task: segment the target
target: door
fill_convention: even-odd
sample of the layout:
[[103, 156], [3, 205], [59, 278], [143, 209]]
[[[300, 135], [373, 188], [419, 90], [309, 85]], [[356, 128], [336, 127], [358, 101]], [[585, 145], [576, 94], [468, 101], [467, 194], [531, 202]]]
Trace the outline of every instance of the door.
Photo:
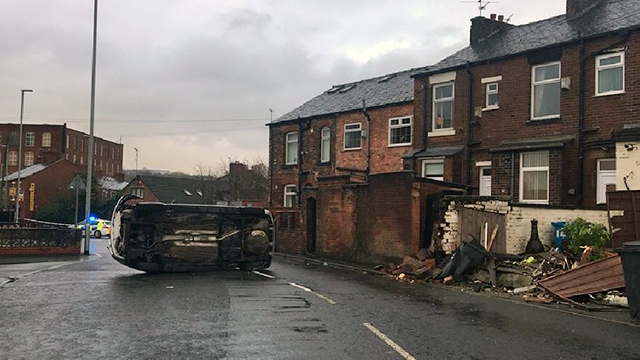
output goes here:
[[479, 195], [482, 196], [491, 196], [491, 167], [482, 167], [480, 168], [479, 187]]
[[606, 191], [607, 185], [616, 185], [616, 166], [615, 159], [599, 159], [598, 162], [597, 189], [597, 204], [601, 204], [606, 203]]

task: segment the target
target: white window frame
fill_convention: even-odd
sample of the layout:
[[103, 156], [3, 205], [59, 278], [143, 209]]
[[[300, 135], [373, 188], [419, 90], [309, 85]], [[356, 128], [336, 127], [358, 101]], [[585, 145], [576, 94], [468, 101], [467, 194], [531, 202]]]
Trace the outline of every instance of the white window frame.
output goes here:
[[131, 194], [135, 195], [141, 198], [145, 197], [144, 196], [144, 188], [131, 188]]
[[[440, 158], [436, 158], [426, 159], [422, 161], [421, 175], [422, 177], [441, 181], [444, 181], [444, 162], [445, 158], [443, 157], [438, 157]], [[427, 173], [426, 169], [429, 164], [438, 164], [442, 165], [442, 172], [441, 176], [428, 176]]]
[[25, 152], [24, 166], [26, 167], [34, 165], [35, 155], [34, 157], [34, 152], [30, 151], [26, 151], [28, 152]]
[[[519, 196], [520, 202], [524, 203], [541, 204], [548, 204], [550, 191], [549, 185], [550, 175], [550, 167], [549, 165], [550, 159], [548, 150], [543, 150], [545, 151], [524, 152], [520, 154], [519, 186]], [[541, 171], [546, 171], [546, 199], [524, 199], [524, 174], [527, 172], [539, 172]], [[526, 168], [523, 166], [524, 162], [524, 155], [538, 154], [539, 153], [546, 153], [547, 159], [547, 166], [531, 167]]]
[[17, 166], [18, 160], [18, 152], [16, 151], [9, 151], [8, 156], [8, 165], [11, 166]]
[[25, 146], [30, 147], [36, 146], [35, 145], [35, 132], [26, 132], [25, 135]]
[[298, 132], [290, 132], [285, 135], [285, 165], [293, 165], [297, 164], [298, 156]]
[[[535, 90], [536, 86], [543, 86], [557, 83], [559, 88], [560, 88], [561, 79], [562, 73], [561, 63], [559, 61], [551, 62], [538, 65], [532, 66], [531, 79], [531, 120], [540, 120], [554, 118], [558, 118], [560, 115], [560, 105], [557, 114], [553, 114], [541, 116], [535, 116], [535, 110], [536, 106], [535, 97]], [[557, 78], [541, 80], [542, 81], [536, 81], [535, 78], [536, 69], [543, 67], [555, 66], [553, 65], [558, 65], [558, 76]], [[560, 99], [558, 99], [558, 100], [560, 104]]]
[[45, 148], [51, 147], [51, 133], [49, 132], [46, 132], [42, 133], [42, 147], [47, 147]]
[[[625, 92], [625, 54], [624, 50], [619, 52], [611, 53], [598, 56], [595, 59], [595, 95], [598, 96], [620, 94]], [[614, 69], [617, 68], [622, 68], [622, 89], [600, 92], [599, 90], [600, 76], [600, 72], [605, 70]], [[616, 64], [600, 65], [600, 61], [609, 58], [616, 57], [620, 55], [620, 63]]]
[[[388, 147], [403, 146], [411, 145], [413, 136], [412, 129], [412, 116], [405, 116], [403, 117], [389, 118], [388, 143]], [[392, 136], [392, 131], [399, 129], [404, 129], [409, 127], [409, 136], [408, 141], [395, 143], [392, 142], [393, 137]]]
[[[482, 196], [491, 196], [491, 187], [492, 173], [493, 170], [490, 163], [489, 166], [480, 166], [479, 169], [479, 195]], [[486, 188], [484, 187], [483, 180], [487, 178], [488, 177], [490, 186], [489, 187], [489, 192], [487, 193], [485, 192]], [[489, 176], [484, 175], [484, 170], [489, 170], [491, 173]]]
[[297, 186], [293, 184], [288, 184], [283, 186], [283, 207], [295, 207], [297, 204]]
[[[485, 94], [486, 92], [485, 101], [485, 109], [495, 109], [499, 108], [499, 86], [498, 82], [492, 82], [486, 84], [486, 89]], [[496, 98], [496, 103], [494, 104], [490, 104], [490, 96], [495, 94]], [[494, 85], [496, 89], [491, 89]]]
[[[362, 124], [360, 123], [350, 123], [344, 125], [344, 134], [343, 149], [346, 150], [358, 150], [362, 148]], [[347, 146], [347, 134], [350, 133], [356, 133], [356, 132], [360, 134], [357, 136], [358, 142], [358, 146], [348, 147]]]
[[331, 154], [331, 129], [328, 127], [321, 127], [321, 136], [320, 163], [326, 163], [330, 162]]
[[[446, 131], [450, 131], [453, 127], [454, 116], [455, 92], [455, 86], [454, 82], [450, 82], [446, 83], [438, 84], [433, 85], [432, 90], [433, 93], [432, 98], [432, 124], [431, 128], [433, 132]], [[451, 109], [451, 123], [449, 127], [444, 127], [444, 123], [446, 119], [443, 118], [443, 123], [441, 128], [437, 128], [436, 120], [437, 104], [446, 103], [450, 103]], [[437, 91], [435, 90], [443, 87], [451, 87], [451, 97], [436, 98]]]
[[[606, 185], [616, 185], [615, 178], [616, 178], [617, 164], [615, 158], [607, 158], [605, 159], [598, 159], [597, 162], [596, 200], [596, 204], [602, 204], [606, 203]], [[602, 162], [613, 162], [614, 166], [614, 169], [602, 170]], [[614, 182], [610, 183], [606, 183], [602, 182], [603, 175], [613, 175]]]

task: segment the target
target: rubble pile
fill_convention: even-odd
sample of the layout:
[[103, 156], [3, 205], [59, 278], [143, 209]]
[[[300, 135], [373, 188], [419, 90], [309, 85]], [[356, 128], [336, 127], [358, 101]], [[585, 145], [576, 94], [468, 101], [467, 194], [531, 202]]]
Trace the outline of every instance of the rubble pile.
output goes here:
[[556, 248], [544, 252], [520, 255], [490, 253], [476, 240], [466, 241], [450, 256], [440, 259], [424, 249], [411, 256], [406, 256], [400, 264], [391, 264], [375, 268], [400, 281], [414, 283], [434, 282], [469, 287], [475, 291], [489, 291], [521, 297], [523, 301], [542, 304], [565, 303], [591, 311], [604, 310], [611, 307], [627, 307], [627, 302], [623, 292], [625, 286], [620, 256], [609, 252], [604, 259], [588, 262], [590, 249], [586, 247], [583, 254], [576, 256], [563, 252]]

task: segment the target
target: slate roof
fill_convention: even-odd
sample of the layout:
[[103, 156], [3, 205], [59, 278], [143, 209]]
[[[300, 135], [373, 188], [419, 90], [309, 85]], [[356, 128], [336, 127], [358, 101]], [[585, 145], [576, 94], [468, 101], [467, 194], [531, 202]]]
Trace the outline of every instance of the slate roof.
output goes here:
[[392, 104], [413, 101], [414, 93], [414, 83], [412, 75], [426, 71], [429, 67], [422, 67], [350, 83], [337, 85], [306, 102], [292, 111], [272, 121], [271, 124], [295, 120], [299, 118], [309, 118], [362, 109], [364, 98], [366, 107], [370, 108]]
[[607, 0], [598, 4], [578, 17], [567, 18], [565, 14], [539, 21], [502, 30], [475, 44], [467, 47], [444, 59], [419, 75], [424, 75], [452, 70], [470, 63], [489, 61], [550, 47], [604, 35], [610, 33], [634, 29], [640, 27], [640, 0]]
[[[196, 178], [159, 176], [147, 175], [139, 175], [143, 183], [151, 189], [161, 202], [170, 203], [195, 204], [206, 203], [205, 198], [208, 199], [214, 198], [216, 194], [212, 194], [214, 180], [203, 180]], [[132, 182], [138, 181], [135, 177]]]
[[[34, 164], [34, 165], [21, 169], [20, 174], [20, 179], [24, 179], [43, 170], [49, 166], [54, 164], [45, 165], [41, 164]], [[18, 173], [17, 171], [7, 175], [4, 180], [5, 181], [10, 181], [17, 180], [18, 178]]]

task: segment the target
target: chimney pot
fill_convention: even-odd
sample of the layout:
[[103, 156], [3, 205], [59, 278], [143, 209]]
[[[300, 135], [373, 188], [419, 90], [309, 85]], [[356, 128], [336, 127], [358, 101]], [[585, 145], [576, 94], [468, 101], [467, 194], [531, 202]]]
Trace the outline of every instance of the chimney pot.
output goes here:
[[498, 15], [498, 21], [502, 22], [504, 19], [504, 15]]
[[496, 20], [496, 14], [490, 14], [491, 21], [492, 20]]

